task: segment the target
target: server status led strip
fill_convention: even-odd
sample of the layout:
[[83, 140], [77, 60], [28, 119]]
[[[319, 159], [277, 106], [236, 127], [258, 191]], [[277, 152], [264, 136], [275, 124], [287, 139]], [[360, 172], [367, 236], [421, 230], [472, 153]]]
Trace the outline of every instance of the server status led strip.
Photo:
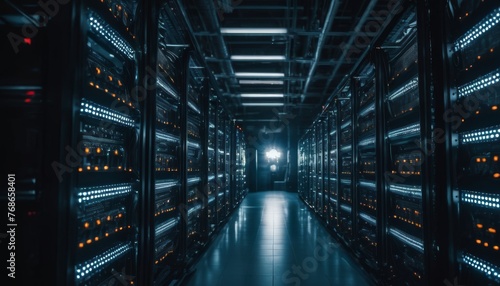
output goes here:
[[132, 188], [131, 184], [115, 184], [111, 185], [99, 186], [94, 187], [80, 188], [77, 194], [79, 204], [83, 202], [87, 205], [89, 205], [101, 202], [101, 201], [126, 195], [131, 192]]
[[498, 281], [499, 278], [500, 280], [500, 268], [497, 266], [491, 263], [479, 258], [467, 253], [465, 253], [462, 257], [464, 263], [482, 272]]
[[132, 247], [130, 243], [123, 243], [111, 248], [103, 253], [83, 263], [77, 265], [75, 269], [77, 281], [78, 280], [90, 279], [94, 275], [102, 271], [109, 265], [120, 258], [128, 252]]
[[481, 36], [490, 30], [498, 24], [500, 19], [500, 8], [496, 8], [495, 10], [486, 17], [481, 22], [477, 24], [471, 29], [467, 32], [455, 42], [455, 50], [457, 51], [461, 49], [464, 49], [476, 40], [481, 38]]
[[461, 198], [463, 202], [470, 204], [488, 208], [499, 209], [500, 209], [500, 195], [496, 194], [490, 194], [465, 190], [463, 190], [461, 194]]
[[493, 142], [500, 141], [500, 125], [496, 125], [498, 126], [494, 126], [486, 128], [479, 129], [467, 132], [465, 132], [460, 134], [460, 140], [462, 144], [471, 144], [478, 143]]
[[496, 69], [496, 70], [492, 72], [482, 76], [466, 84], [459, 87], [458, 88], [458, 97], [461, 98], [465, 97], [472, 93], [479, 91], [487, 87], [491, 86], [500, 82], [500, 69]]
[[102, 37], [112, 44], [112, 45], [124, 55], [130, 59], [134, 59], [135, 54], [134, 50], [131, 45], [124, 41], [120, 35], [106, 24], [96, 13], [90, 12], [89, 15], [89, 23], [91, 31]]
[[87, 100], [83, 99], [81, 103], [80, 111], [82, 115], [85, 115], [99, 119], [107, 120], [128, 127], [134, 127], [134, 120], [130, 116], [116, 112], [109, 108], [99, 105]]

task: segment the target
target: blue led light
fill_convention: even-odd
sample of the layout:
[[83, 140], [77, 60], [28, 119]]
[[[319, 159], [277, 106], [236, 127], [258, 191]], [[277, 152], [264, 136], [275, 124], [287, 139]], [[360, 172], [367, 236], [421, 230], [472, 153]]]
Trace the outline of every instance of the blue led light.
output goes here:
[[155, 230], [155, 236], [157, 237], [161, 236], [173, 228], [178, 224], [178, 218], [171, 218], [171, 219], [164, 222], [158, 225]]
[[408, 83], [403, 86], [392, 93], [388, 96], [389, 101], [390, 100], [394, 100], [396, 98], [406, 94], [410, 92], [418, 89], [418, 77], [415, 77]]
[[371, 224], [376, 226], [377, 224], [376, 219], [369, 215], [364, 213], [360, 213], [359, 215], [362, 219]]
[[132, 186], [129, 184], [115, 184], [111, 185], [99, 186], [94, 187], [80, 188], [77, 194], [79, 204], [83, 202], [87, 205], [91, 205], [105, 200], [122, 196], [128, 194], [132, 191]]
[[109, 42], [124, 55], [130, 59], [134, 59], [135, 52], [131, 46], [127, 42], [122, 39], [122, 37], [107, 24], [97, 15], [93, 13], [90, 13], [89, 20], [90, 30], [101, 36]]
[[133, 247], [128, 243], [123, 243], [111, 248], [103, 253], [92, 258], [80, 264], [76, 265], [75, 270], [77, 274], [76, 276], [77, 280], [87, 279], [100, 272], [113, 262], [117, 260], [128, 252]]
[[469, 144], [489, 142], [493, 142], [500, 141], [500, 125], [491, 127], [487, 128], [479, 129], [473, 131], [467, 132], [460, 134], [460, 140], [462, 144]]
[[483, 35], [485, 33], [494, 27], [499, 23], [500, 17], [500, 8], [497, 8], [480, 22], [467, 32], [455, 42], [455, 51], [466, 48], [468, 46]]
[[124, 114], [119, 113], [114, 111], [109, 108], [107, 108], [84, 99], [81, 103], [80, 111], [82, 115], [89, 115], [89, 116], [110, 121], [129, 127], [134, 127], [134, 120], [130, 117]]
[[424, 250], [423, 243], [421, 240], [406, 233], [401, 231], [394, 228], [390, 228], [389, 230], [389, 234], [394, 235], [392, 236], [396, 238], [405, 244], [423, 253]]
[[465, 97], [472, 93], [476, 92], [485, 88], [492, 85], [497, 84], [500, 82], [500, 69], [497, 69], [497, 70], [482, 76], [466, 84], [459, 87], [458, 88], [458, 97], [460, 98]]
[[420, 125], [419, 123], [415, 123], [415, 124], [410, 125], [399, 128], [388, 132], [388, 137], [392, 139], [393, 138], [400, 136], [406, 135], [417, 134], [420, 132]]
[[462, 257], [464, 263], [477, 270], [482, 272], [487, 275], [491, 278], [495, 278], [496, 279], [500, 278], [500, 271], [499, 267], [493, 264], [468, 253], [464, 253]]
[[463, 202], [470, 204], [477, 205], [483, 207], [496, 209], [500, 209], [500, 195], [496, 194], [490, 194], [478, 192], [476, 192], [464, 190], [461, 194], [461, 198]]

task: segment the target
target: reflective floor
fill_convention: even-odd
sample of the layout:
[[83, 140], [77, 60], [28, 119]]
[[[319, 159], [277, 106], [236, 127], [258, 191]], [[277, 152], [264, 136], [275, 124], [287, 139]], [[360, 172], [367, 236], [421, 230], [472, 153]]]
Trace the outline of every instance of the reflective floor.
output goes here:
[[367, 285], [373, 285], [359, 266], [355, 263], [341, 246], [332, 239], [320, 222], [306, 208], [295, 193], [270, 191], [266, 192], [249, 193], [240, 207], [235, 212], [223, 229], [196, 266], [196, 271], [185, 281], [184, 285], [193, 286], [210, 286], [214, 285], [231, 286], [250, 285], [254, 286], [265, 285], [312, 285], [316, 286], [331, 285], [354, 285], [358, 286]]

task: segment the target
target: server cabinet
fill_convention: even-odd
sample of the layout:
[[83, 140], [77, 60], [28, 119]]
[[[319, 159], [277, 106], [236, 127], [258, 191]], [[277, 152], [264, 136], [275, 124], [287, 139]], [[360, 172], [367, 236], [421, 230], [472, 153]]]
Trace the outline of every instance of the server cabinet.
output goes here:
[[322, 173], [321, 206], [322, 206], [321, 210], [321, 215], [326, 223], [328, 220], [328, 212], [329, 190], [329, 138], [330, 140], [329, 131], [329, 122], [328, 113], [326, 113], [322, 116], [321, 127], [320, 125], [322, 135], [322, 139], [321, 137], [323, 147], [322, 154], [322, 169], [323, 167]]
[[328, 218], [328, 222], [331, 226], [330, 229], [337, 229], [338, 225], [339, 211], [339, 205], [338, 201], [339, 197], [338, 192], [338, 185], [339, 181], [338, 177], [338, 155], [337, 124], [338, 120], [337, 119], [338, 115], [337, 110], [332, 106], [328, 111], [328, 157], [328, 193], [329, 191], [328, 207], [329, 213]]
[[[416, 27], [417, 8], [412, 6], [402, 16], [404, 20], [400, 25], [395, 26], [383, 44], [392, 48], [384, 49], [388, 59], [386, 77], [387, 88], [384, 98], [386, 144], [387, 163], [384, 172], [385, 185], [388, 193], [385, 203], [387, 213], [388, 253], [389, 264], [393, 273], [394, 283], [423, 284], [425, 263], [424, 254], [423, 208], [423, 189], [422, 166], [433, 161], [431, 156], [424, 158], [421, 149], [421, 135], [427, 127], [421, 112], [427, 108], [420, 99], [420, 94], [424, 92], [419, 87], [420, 76], [419, 71], [419, 50]], [[402, 34], [401, 29], [406, 29], [410, 33]]]
[[150, 244], [153, 250], [151, 255], [153, 260], [151, 284], [161, 285], [174, 278], [179, 267], [179, 260], [181, 256], [182, 238], [181, 211], [180, 206], [182, 202], [181, 191], [182, 184], [181, 175], [183, 171], [182, 158], [182, 123], [181, 100], [186, 89], [179, 84], [184, 76], [183, 68], [184, 50], [173, 46], [185, 44], [184, 35], [179, 31], [173, 33], [169, 30], [176, 25], [176, 19], [170, 6], [165, 3], [158, 6], [156, 23], [158, 31], [156, 39], [157, 43], [156, 59], [154, 59], [155, 77], [155, 84], [154, 95], [150, 100], [154, 125], [152, 145], [155, 162], [155, 168], [152, 176], [153, 180], [151, 200], [154, 216], [153, 222], [149, 228], [151, 232], [151, 240]]
[[204, 112], [202, 102], [205, 96], [205, 77], [199, 64], [190, 56], [188, 60], [187, 87], [186, 102], [187, 106], [185, 106], [186, 114], [186, 130], [187, 134], [186, 139], [186, 180], [185, 184], [186, 200], [186, 210], [184, 219], [187, 224], [187, 258], [188, 262], [194, 258], [202, 245], [203, 241], [202, 234], [204, 230], [204, 219], [202, 219], [202, 211], [204, 207], [205, 194], [203, 192], [203, 182], [202, 163], [205, 148], [202, 135], [204, 134]]
[[469, 285], [491, 285], [500, 283], [500, 237], [497, 233], [500, 216], [500, 210], [498, 190], [500, 179], [499, 147], [500, 133], [500, 117], [498, 113], [498, 107], [500, 103], [500, 64], [498, 53], [500, 46], [500, 7], [496, 1], [464, 1], [457, 5], [450, 6], [450, 10], [454, 12], [451, 26], [452, 34], [450, 61], [452, 67], [451, 76], [451, 104], [454, 110], [446, 113], [447, 121], [451, 126], [454, 155], [453, 185], [454, 193], [458, 194], [458, 208], [460, 212], [458, 219], [457, 260], [460, 267], [460, 282]]
[[135, 87], [138, 83], [139, 57], [141, 53], [137, 39], [138, 25], [137, 3], [131, 1], [105, 2], [95, 2], [76, 3], [81, 21], [80, 33], [82, 41], [80, 49], [81, 61], [77, 66], [80, 70], [81, 81], [77, 81], [77, 85], [81, 85], [74, 98], [74, 106], [78, 106], [74, 113], [74, 147], [82, 153], [81, 160], [74, 177], [74, 185], [71, 191], [70, 206], [73, 210], [70, 225], [70, 232], [77, 235], [70, 240], [70, 253], [74, 253], [74, 261], [68, 270], [72, 278], [70, 284], [89, 285], [115, 283], [117, 273], [123, 273], [132, 284], [137, 274], [137, 263], [139, 220], [137, 206], [138, 199], [144, 194], [140, 184], [141, 171], [138, 148], [141, 122], [141, 107]]
[[246, 182], [246, 160], [245, 156], [246, 150], [246, 143], [244, 138], [244, 134], [242, 131], [241, 127], [237, 126], [236, 125], [235, 149], [234, 151], [236, 156], [235, 167], [235, 190], [236, 192], [235, 197], [236, 197], [235, 201], [236, 205], [240, 204], [247, 193], [248, 188]]
[[339, 178], [338, 182], [339, 223], [339, 232], [341, 236], [347, 244], [350, 244], [353, 238], [353, 210], [352, 206], [353, 202], [352, 177], [353, 171], [353, 152], [352, 103], [350, 85], [346, 84], [342, 93], [341, 98], [338, 102], [338, 130], [337, 134], [339, 142], [338, 145], [338, 170]]
[[324, 179], [323, 181], [325, 175], [323, 165], [324, 161], [323, 159], [324, 155], [323, 151], [325, 146], [324, 143], [324, 138], [323, 121], [320, 117], [315, 123], [316, 138], [315, 142], [316, 146], [315, 154], [316, 168], [316, 178], [315, 191], [316, 195], [314, 204], [314, 208], [317, 213], [320, 217], [323, 217], [323, 213]]
[[370, 62], [364, 66], [358, 74], [354, 76], [353, 82], [356, 86], [355, 102], [356, 106], [356, 155], [357, 159], [355, 162], [355, 183], [358, 202], [357, 207], [358, 211], [356, 215], [357, 230], [357, 234], [360, 245], [358, 249], [361, 259], [372, 268], [377, 269], [377, 244], [378, 246], [377, 228], [380, 227], [377, 223], [377, 184], [378, 176], [376, 158], [376, 136], [375, 132], [376, 128], [375, 99], [376, 90], [375, 81], [375, 68], [374, 64]]
[[226, 124], [226, 113], [220, 108], [217, 115], [217, 152], [216, 150], [217, 158], [217, 210], [218, 224], [222, 223], [226, 217], [227, 211], [227, 204], [228, 200], [226, 195], [226, 191], [227, 185], [229, 181], [226, 176], [226, 142], [225, 138]]
[[217, 199], [218, 195], [217, 178], [217, 157], [217, 132], [216, 128], [217, 114], [217, 108], [216, 101], [212, 94], [210, 100], [208, 107], [208, 145], [207, 149], [208, 163], [208, 185], [207, 183], [208, 191], [208, 206], [209, 234], [212, 234], [215, 230], [218, 224], [217, 211]]

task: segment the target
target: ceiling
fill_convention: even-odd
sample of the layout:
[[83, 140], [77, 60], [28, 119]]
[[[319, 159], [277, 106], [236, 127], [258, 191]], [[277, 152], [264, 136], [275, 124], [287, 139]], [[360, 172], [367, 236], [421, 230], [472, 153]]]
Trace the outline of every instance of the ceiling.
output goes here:
[[349, 0], [214, 0], [187, 0], [182, 2], [196, 43], [209, 70], [217, 84], [218, 92], [233, 111], [234, 119], [252, 136], [271, 133], [289, 134], [292, 125], [297, 135], [307, 128], [321, 111], [328, 99], [335, 95], [352, 70], [356, 68], [367, 53], [369, 45], [380, 33], [398, 11], [400, 1], [390, 0]]

